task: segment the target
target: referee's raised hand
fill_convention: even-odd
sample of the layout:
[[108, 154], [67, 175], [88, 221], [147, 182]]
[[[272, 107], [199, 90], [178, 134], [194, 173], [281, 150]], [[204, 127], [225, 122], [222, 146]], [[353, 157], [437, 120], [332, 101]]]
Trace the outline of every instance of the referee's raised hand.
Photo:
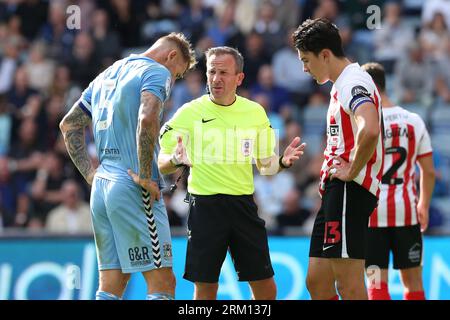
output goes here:
[[185, 166], [192, 167], [192, 165], [187, 156], [187, 154], [185, 146], [183, 145], [182, 138], [183, 137], [179, 136], [177, 138], [177, 147], [173, 156], [173, 161], [176, 166]]
[[286, 148], [283, 154], [283, 158], [282, 161], [284, 166], [288, 167], [292, 166], [295, 161], [299, 159], [301, 155], [303, 155], [305, 147], [306, 147], [306, 143], [299, 144], [301, 140], [300, 137], [295, 137], [290, 144]]

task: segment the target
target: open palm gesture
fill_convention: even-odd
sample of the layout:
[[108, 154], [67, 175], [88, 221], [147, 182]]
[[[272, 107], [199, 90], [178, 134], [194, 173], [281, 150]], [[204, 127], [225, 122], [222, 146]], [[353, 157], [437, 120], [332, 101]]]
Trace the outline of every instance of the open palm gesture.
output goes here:
[[305, 147], [306, 147], [306, 143], [299, 144], [301, 140], [300, 137], [295, 137], [290, 144], [286, 148], [283, 154], [283, 157], [282, 162], [284, 166], [288, 167], [292, 166], [293, 163], [300, 158], [301, 155], [303, 155]]

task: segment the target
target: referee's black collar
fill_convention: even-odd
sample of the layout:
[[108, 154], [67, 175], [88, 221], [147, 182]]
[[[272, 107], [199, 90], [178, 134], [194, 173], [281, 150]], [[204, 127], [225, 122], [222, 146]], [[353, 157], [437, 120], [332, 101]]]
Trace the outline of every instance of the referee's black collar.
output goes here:
[[230, 104], [226, 105], [220, 104], [216, 102], [212, 99], [210, 94], [208, 94], [209, 100], [215, 104], [219, 106], [222, 106], [227, 107], [231, 106], [235, 103], [237, 99], [237, 95], [235, 93], [235, 100]]

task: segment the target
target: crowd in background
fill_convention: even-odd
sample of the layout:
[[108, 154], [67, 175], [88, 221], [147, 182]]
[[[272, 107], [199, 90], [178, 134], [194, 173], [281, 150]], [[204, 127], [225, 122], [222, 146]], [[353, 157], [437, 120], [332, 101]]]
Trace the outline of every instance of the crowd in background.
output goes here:
[[[238, 48], [243, 53], [245, 78], [238, 94], [258, 102], [265, 108], [279, 139], [279, 150], [284, 150], [286, 143], [299, 134], [308, 145], [306, 154], [294, 167], [275, 176], [263, 177], [255, 174], [255, 194], [260, 213], [272, 234], [294, 234], [310, 232], [319, 201], [317, 188], [324, 144], [326, 112], [331, 84], [319, 86], [306, 74], [291, 41], [292, 31], [307, 18], [325, 17], [333, 21], [340, 29], [346, 55], [361, 64], [373, 60], [383, 63], [388, 74], [388, 92], [397, 103], [421, 115], [428, 125], [434, 146], [434, 159], [437, 170], [437, 183], [433, 197], [429, 232], [450, 232], [450, 204], [449, 195], [450, 173], [450, 149], [448, 142], [450, 135], [450, 2], [443, 0], [414, 1], [318, 0], [89, 0], [72, 1], [6, 0], [0, 3], [0, 233], [10, 228], [47, 231], [69, 234], [90, 232], [89, 201], [89, 188], [68, 157], [58, 126], [61, 119], [94, 77], [118, 58], [145, 51], [158, 37], [173, 31], [182, 32], [193, 42], [199, 63], [196, 69], [174, 85], [170, 101], [165, 105], [164, 116], [165, 121], [182, 105], [206, 92], [204, 51], [210, 47], [226, 45]], [[184, 200], [187, 186], [184, 180], [174, 194], [164, 190], [171, 226], [185, 228], [188, 207]], [[81, 13], [80, 29], [70, 29], [67, 24], [69, 14], [66, 10], [69, 5], [78, 5]], [[367, 23], [369, 5], [377, 5], [381, 10], [381, 21], [372, 28]], [[98, 162], [91, 132], [87, 132], [91, 161]], [[166, 179], [167, 186], [176, 178], [176, 174]]]

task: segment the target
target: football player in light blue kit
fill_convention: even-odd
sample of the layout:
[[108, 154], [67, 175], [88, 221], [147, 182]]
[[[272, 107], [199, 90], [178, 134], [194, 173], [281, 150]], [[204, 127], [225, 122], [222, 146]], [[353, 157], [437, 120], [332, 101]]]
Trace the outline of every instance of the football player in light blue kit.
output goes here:
[[[96, 245], [99, 271], [99, 288], [96, 294], [96, 300], [113, 300], [121, 298], [132, 272], [142, 272], [146, 281], [148, 290], [147, 299], [173, 299], [175, 290], [175, 278], [173, 274], [170, 229], [166, 210], [160, 193], [163, 183], [156, 163], [157, 153], [155, 146], [158, 136], [163, 103], [168, 99], [174, 81], [195, 65], [196, 61], [190, 44], [182, 34], [173, 33], [159, 39], [144, 53], [130, 56], [116, 62], [95, 78], [61, 122], [60, 126], [68, 152], [72, 160], [88, 183], [92, 184], [91, 197], [91, 212]], [[84, 133], [87, 126], [92, 123], [95, 143], [100, 164], [98, 168], [94, 168], [87, 154]]]

